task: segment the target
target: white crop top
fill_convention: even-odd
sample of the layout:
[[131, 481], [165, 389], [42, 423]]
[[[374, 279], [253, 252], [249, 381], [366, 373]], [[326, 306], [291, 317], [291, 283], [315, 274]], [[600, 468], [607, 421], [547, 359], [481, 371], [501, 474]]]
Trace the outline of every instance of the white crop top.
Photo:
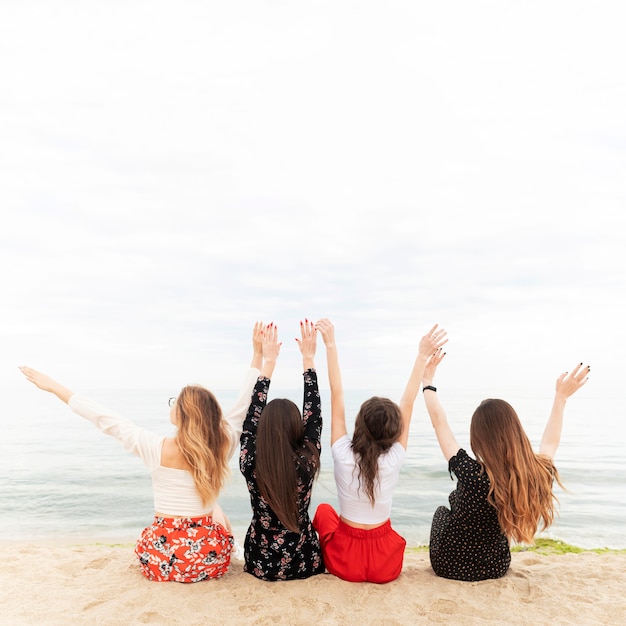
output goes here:
[[[199, 494], [196, 489], [192, 474], [189, 471], [161, 466], [161, 454], [164, 437], [137, 426], [127, 419], [83, 396], [73, 395], [68, 403], [72, 410], [94, 424], [98, 429], [120, 441], [124, 449], [140, 457], [150, 472], [152, 480], [155, 511], [171, 517], [200, 517], [212, 513], [216, 501], [203, 505]], [[243, 421], [250, 403], [252, 391], [260, 372], [257, 368], [250, 368], [236, 404], [224, 416], [230, 431], [231, 438], [230, 459], [236, 448], [241, 434]]]
[[350, 521], [363, 524], [376, 524], [386, 522], [390, 517], [391, 513], [393, 493], [399, 479], [400, 469], [404, 461], [406, 452], [403, 446], [398, 441], [385, 453], [380, 455], [378, 461], [378, 483], [375, 490], [375, 504], [372, 506], [363, 488], [359, 483], [358, 467], [355, 460], [355, 456], [351, 448], [351, 440], [346, 434], [334, 443], [331, 449], [334, 463], [334, 474], [338, 495], [340, 515]]

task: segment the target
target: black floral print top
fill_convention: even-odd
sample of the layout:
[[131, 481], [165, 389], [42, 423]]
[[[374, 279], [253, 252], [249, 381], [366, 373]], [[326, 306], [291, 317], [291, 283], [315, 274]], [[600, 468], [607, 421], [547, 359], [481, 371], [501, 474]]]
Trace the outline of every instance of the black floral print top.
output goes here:
[[[245, 557], [244, 570], [261, 579], [270, 581], [307, 578], [313, 575], [325, 572], [319, 540], [310, 520], [309, 511], [315, 467], [303, 452], [298, 468], [299, 517], [301, 533], [294, 532], [286, 528], [260, 494], [257, 484], [255, 470], [256, 446], [256, 434], [260, 415], [266, 404], [270, 380], [260, 375], [253, 391], [250, 407], [244, 422], [240, 443], [240, 470], [246, 480], [251, 502], [253, 517], [246, 535], [244, 547]], [[322, 426], [321, 405], [316, 372], [312, 368], [304, 371], [304, 389], [303, 418], [305, 426], [304, 440], [313, 443], [320, 452]]]
[[500, 526], [496, 509], [487, 499], [490, 486], [487, 474], [483, 472], [479, 463], [468, 455], [465, 450], [461, 449], [449, 461], [449, 471], [454, 473], [458, 480], [457, 488], [449, 496], [450, 509], [440, 506], [435, 513], [431, 529], [430, 546], [430, 556], [432, 567], [437, 575], [447, 578], [468, 581], [476, 581], [501, 577], [507, 572], [511, 559], [509, 543]]

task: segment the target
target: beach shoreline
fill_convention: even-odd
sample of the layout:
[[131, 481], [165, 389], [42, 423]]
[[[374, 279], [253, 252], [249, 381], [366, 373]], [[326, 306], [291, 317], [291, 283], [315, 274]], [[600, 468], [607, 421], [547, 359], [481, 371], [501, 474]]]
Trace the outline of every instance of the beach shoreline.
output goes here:
[[626, 601], [622, 595], [626, 584], [626, 551], [589, 551], [546, 554], [535, 548], [513, 552], [511, 569], [502, 579], [470, 583], [441, 579], [433, 574], [426, 547], [407, 549], [402, 574], [396, 581], [383, 585], [344, 582], [327, 573], [304, 580], [271, 583], [258, 580], [243, 571], [242, 561], [234, 561], [224, 578], [195, 584], [150, 582], [141, 575], [131, 542], [120, 544], [92, 538], [86, 544], [70, 537], [54, 541], [0, 541], [6, 565], [1, 571], [2, 623], [59, 625], [84, 623], [116, 626], [139, 623], [186, 625], [203, 624], [442, 624], [619, 624], [626, 623]]

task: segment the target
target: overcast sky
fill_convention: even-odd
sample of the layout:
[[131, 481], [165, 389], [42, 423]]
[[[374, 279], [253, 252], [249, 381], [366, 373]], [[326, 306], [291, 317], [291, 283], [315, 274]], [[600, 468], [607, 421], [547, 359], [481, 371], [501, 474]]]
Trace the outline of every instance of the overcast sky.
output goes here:
[[[543, 1], [539, 2], [251, 1], [142, 0], [89, 2], [24, 0], [0, 6], [0, 168], [1, 246], [0, 387], [25, 389], [16, 366], [24, 363], [44, 370], [74, 388], [179, 386], [198, 381], [215, 388], [236, 387], [249, 360], [251, 327], [255, 320], [276, 321], [284, 342], [275, 385], [296, 388], [302, 379], [295, 338], [301, 318], [334, 320], [346, 387], [374, 389], [402, 388], [424, 331], [437, 321], [450, 332], [444, 384], [462, 387], [551, 389], [556, 375], [579, 360], [592, 363], [595, 391], [608, 390], [623, 402], [626, 302], [624, 246], [626, 230], [626, 50], [620, 2]], [[317, 361], [325, 377], [322, 342]]]

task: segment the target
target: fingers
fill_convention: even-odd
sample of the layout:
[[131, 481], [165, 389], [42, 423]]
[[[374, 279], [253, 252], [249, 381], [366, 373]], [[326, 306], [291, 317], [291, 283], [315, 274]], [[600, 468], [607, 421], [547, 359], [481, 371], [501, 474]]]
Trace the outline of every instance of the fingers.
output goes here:
[[282, 343], [278, 341], [278, 327], [272, 322], [264, 326], [262, 341], [262, 345], [263, 357], [265, 360], [269, 359], [273, 361], [278, 357]]
[[436, 344], [439, 350], [444, 344], [445, 344], [449, 341], [447, 337], [445, 337], [446, 331], [441, 331], [443, 332], [443, 334], [436, 337]]
[[300, 327], [301, 337], [295, 339], [301, 351], [314, 352], [317, 339], [317, 330], [314, 323], [306, 318], [304, 321], [300, 321]]
[[428, 333], [423, 336], [420, 342], [419, 353], [424, 357], [430, 357], [438, 349], [448, 342], [447, 331], [444, 329], [439, 328], [438, 324], [435, 324], [429, 331]]
[[264, 341], [276, 342], [278, 335], [278, 329], [276, 325], [272, 322], [271, 322], [264, 326], [263, 334]]
[[582, 362], [577, 364], [572, 368], [571, 372], [564, 372], [559, 378], [559, 382], [567, 378], [580, 382], [586, 380], [587, 377], [590, 371], [590, 365], [584, 366]]
[[442, 361], [446, 354], [442, 349], [440, 346], [433, 354], [430, 358], [431, 363], [436, 366]]
[[424, 337], [429, 338], [433, 341], [438, 342], [443, 340], [447, 333], [446, 329], [439, 329], [436, 323], [426, 334]]
[[430, 331], [426, 334], [431, 336], [437, 331], [438, 325], [439, 324], [435, 324], [430, 330]]
[[590, 370], [590, 365], [584, 366], [582, 362], [577, 364], [575, 368], [573, 369], [572, 374], [574, 377], [580, 380], [584, 379], [589, 374]]
[[584, 366], [582, 362], [576, 365], [571, 371], [570, 378], [581, 386], [586, 383], [588, 379], [588, 375], [590, 371], [590, 365]]
[[587, 383], [590, 370], [590, 365], [584, 366], [582, 362], [575, 365], [571, 372], [563, 372], [558, 378], [556, 384], [556, 390], [557, 394], [562, 394], [566, 397], [570, 396], [584, 385]]
[[316, 328], [322, 335], [323, 340], [327, 347], [334, 343], [334, 327], [331, 321], [326, 318], [322, 318], [315, 323]]
[[254, 325], [252, 335], [252, 339], [253, 347], [255, 354], [261, 353], [262, 349], [263, 333], [264, 325], [262, 321], [257, 321]]
[[327, 318], [322, 318], [316, 322], [315, 327], [323, 334], [327, 333], [332, 330], [333, 326], [329, 319], [325, 319]]
[[317, 330], [314, 323], [306, 318], [304, 322], [300, 321], [301, 336], [303, 340], [308, 337], [315, 336], [317, 332]]
[[29, 367], [25, 366], [19, 366], [18, 368], [24, 375], [29, 381], [33, 382], [38, 374], [39, 373], [35, 370]]

